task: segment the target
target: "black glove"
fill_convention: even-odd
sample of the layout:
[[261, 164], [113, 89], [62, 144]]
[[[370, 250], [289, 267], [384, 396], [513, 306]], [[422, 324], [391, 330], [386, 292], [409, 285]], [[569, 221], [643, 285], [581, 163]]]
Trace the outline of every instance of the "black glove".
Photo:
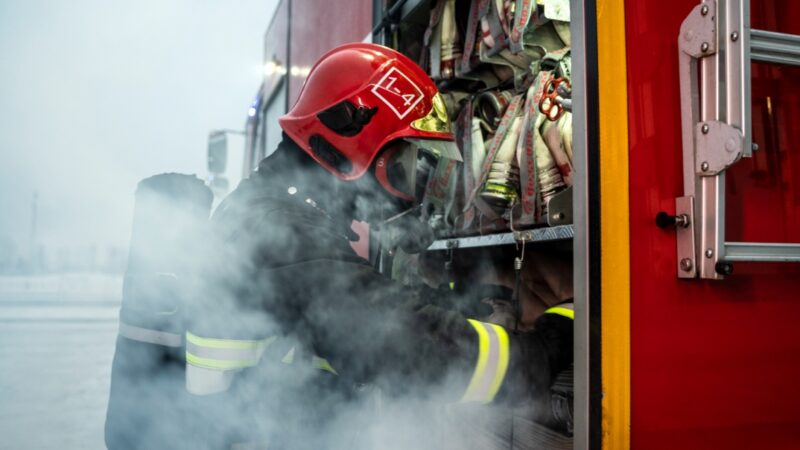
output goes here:
[[572, 420], [561, 412], [560, 406], [554, 409], [552, 388], [558, 376], [571, 368], [573, 364], [573, 320], [556, 314], [544, 314], [535, 322], [533, 332], [510, 333], [511, 343], [511, 358], [509, 370], [501, 394], [502, 399], [517, 407], [528, 407], [533, 420], [550, 428], [568, 433], [570, 425], [563, 420]]
[[381, 228], [382, 243], [385, 248], [392, 250], [399, 248], [409, 254], [417, 254], [428, 248], [435, 240], [434, 230], [429, 225], [414, 214], [409, 213], [400, 216], [383, 224]]

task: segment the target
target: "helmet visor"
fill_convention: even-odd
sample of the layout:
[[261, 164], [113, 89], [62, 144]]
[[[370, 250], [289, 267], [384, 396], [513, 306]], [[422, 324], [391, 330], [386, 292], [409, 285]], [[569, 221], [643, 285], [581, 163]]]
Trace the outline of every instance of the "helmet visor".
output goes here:
[[421, 201], [428, 183], [436, 168], [439, 159], [444, 158], [462, 161], [461, 156], [455, 143], [450, 141], [419, 139], [413, 138], [396, 142], [392, 147], [388, 149], [378, 165], [378, 178], [387, 190], [395, 196], [411, 201]]
[[463, 161], [460, 151], [456, 143], [452, 141], [432, 139], [412, 138], [405, 138], [404, 140], [416, 147], [431, 154], [437, 158], [442, 158], [455, 160], [460, 162]]

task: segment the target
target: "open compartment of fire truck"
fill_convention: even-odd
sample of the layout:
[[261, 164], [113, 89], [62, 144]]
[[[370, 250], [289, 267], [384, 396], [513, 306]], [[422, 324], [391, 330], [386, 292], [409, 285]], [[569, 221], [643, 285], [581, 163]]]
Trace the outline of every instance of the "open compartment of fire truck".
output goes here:
[[[572, 131], [572, 59], [569, 1], [436, 0], [398, 1], [385, 5], [383, 19], [377, 24], [374, 41], [396, 48], [417, 62], [437, 83], [464, 161], [440, 159], [426, 188], [421, 214], [433, 229], [437, 240], [421, 254], [405, 254], [402, 250], [381, 251], [380, 269], [407, 284], [421, 283], [458, 292], [482, 292], [483, 302], [462, 306], [464, 310], [517, 332], [528, 329], [547, 308], [573, 300], [573, 184], [575, 179]], [[573, 427], [573, 370], [561, 374], [553, 388], [552, 407], [562, 423], [553, 430], [508, 410], [487, 407], [480, 418], [467, 417], [477, 441], [493, 435], [494, 445], [528, 448], [535, 443], [543, 448], [571, 448]], [[383, 235], [377, 239], [384, 242], [392, 238]]]
[[[572, 299], [571, 239], [573, 214], [572, 187], [576, 174], [573, 169], [572, 108], [572, 61], [569, 1], [513, 1], [467, 0], [400, 1], [386, 5], [384, 19], [377, 27], [376, 40], [401, 51], [419, 63], [438, 84], [464, 162], [440, 159], [428, 184], [422, 206], [422, 215], [434, 229], [437, 239], [418, 263], [409, 265], [404, 259], [412, 256], [392, 254], [392, 259], [403, 258], [402, 268], [393, 268], [395, 276], [408, 280], [411, 271], [430, 284], [446, 283], [456, 290], [465, 283], [486, 283], [492, 277], [474, 271], [493, 273], [497, 284], [507, 283], [512, 290], [531, 271], [548, 271], [548, 266], [560, 267], [550, 275], [569, 289], [557, 289], [546, 305]], [[545, 246], [538, 245], [551, 240], [558, 243]], [[526, 258], [527, 253], [540, 255]]]
[[464, 159], [462, 164], [445, 161], [437, 168], [427, 190], [422, 212], [435, 227], [440, 238], [482, 235], [572, 223], [573, 148], [572, 144], [570, 23], [568, 2], [502, 1], [437, 1], [401, 2], [399, 22], [383, 27], [384, 40], [419, 63], [438, 84]]

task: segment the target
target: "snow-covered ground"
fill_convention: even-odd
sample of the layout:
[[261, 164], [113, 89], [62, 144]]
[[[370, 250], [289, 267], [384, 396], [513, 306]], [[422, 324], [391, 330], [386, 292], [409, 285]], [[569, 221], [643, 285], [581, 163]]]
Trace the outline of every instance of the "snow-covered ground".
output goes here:
[[121, 277], [80, 273], [73, 275], [22, 277], [0, 277], [0, 437], [0, 449], [104, 449], [103, 428], [108, 394], [111, 364], [114, 349], [121, 292]]

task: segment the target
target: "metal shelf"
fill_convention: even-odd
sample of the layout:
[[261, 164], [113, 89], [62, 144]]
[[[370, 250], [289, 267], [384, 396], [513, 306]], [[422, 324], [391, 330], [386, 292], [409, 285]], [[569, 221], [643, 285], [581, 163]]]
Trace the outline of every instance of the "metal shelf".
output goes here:
[[550, 227], [546, 227], [520, 231], [494, 234], [481, 236], [475, 236], [437, 240], [432, 245], [428, 247], [427, 251], [435, 251], [452, 249], [457, 248], [471, 248], [506, 245], [512, 245], [523, 240], [527, 242], [542, 242], [572, 239], [574, 236], [574, 229], [572, 224]]

